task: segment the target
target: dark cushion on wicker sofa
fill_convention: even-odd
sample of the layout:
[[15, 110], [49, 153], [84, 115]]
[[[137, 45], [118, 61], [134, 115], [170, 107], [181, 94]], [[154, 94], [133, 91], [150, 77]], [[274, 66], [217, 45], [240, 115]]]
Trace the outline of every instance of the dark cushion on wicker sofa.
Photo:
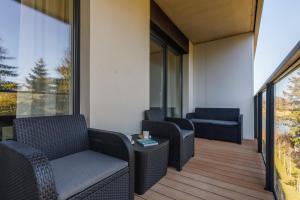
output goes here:
[[89, 150], [77, 153], [54, 160], [50, 162], [54, 173], [55, 183], [58, 195], [58, 199], [61, 200], [67, 199], [72, 196], [81, 192], [100, 181], [125, 168], [128, 166], [128, 162], [104, 154], [93, 151]]
[[194, 130], [191, 130], [181, 129], [180, 132], [183, 137], [183, 139], [184, 139], [189, 136], [194, 134]]
[[190, 119], [192, 122], [197, 123], [207, 123], [217, 125], [233, 126], [238, 125], [238, 122], [236, 121], [226, 121], [220, 120], [204, 119], [195, 119], [194, 118]]

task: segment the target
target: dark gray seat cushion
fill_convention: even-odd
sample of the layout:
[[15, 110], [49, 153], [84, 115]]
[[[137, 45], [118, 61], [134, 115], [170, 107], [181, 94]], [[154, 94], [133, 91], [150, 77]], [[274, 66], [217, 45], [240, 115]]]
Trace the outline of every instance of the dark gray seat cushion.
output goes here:
[[220, 125], [231, 126], [235, 126], [239, 124], [238, 122], [234, 121], [227, 121], [221, 120], [205, 119], [196, 119], [194, 118], [190, 120], [194, 123], [204, 123], [209, 124]]
[[122, 169], [126, 168], [128, 166], [128, 162], [107, 155], [92, 151], [87, 150], [54, 160], [50, 162], [54, 173], [56, 189], [58, 194], [58, 199], [63, 200], [68, 198], [82, 191], [91, 186], [112, 175]]
[[181, 134], [183, 137], [183, 139], [193, 134], [195, 132], [193, 130], [189, 130], [181, 129]]

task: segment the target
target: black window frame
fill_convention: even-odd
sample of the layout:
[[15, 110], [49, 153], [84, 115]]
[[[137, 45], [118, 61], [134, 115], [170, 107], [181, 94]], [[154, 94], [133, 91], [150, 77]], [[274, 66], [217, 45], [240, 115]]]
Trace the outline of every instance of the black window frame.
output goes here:
[[72, 47], [73, 49], [73, 114], [80, 114], [80, 22], [81, 18], [80, 9], [80, 0], [74, 0], [73, 11], [74, 12], [73, 19], [74, 24], [73, 33]]

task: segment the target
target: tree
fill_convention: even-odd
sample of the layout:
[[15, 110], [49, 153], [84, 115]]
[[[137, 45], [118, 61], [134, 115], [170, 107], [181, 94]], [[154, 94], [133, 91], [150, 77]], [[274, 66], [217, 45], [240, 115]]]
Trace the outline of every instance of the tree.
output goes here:
[[70, 83], [72, 75], [71, 66], [72, 63], [71, 58], [71, 53], [67, 53], [69, 54], [66, 54], [62, 61], [62, 63], [57, 67], [56, 71], [60, 74], [60, 78], [57, 78], [56, 83], [57, 88], [56, 89], [57, 93], [56, 100], [57, 101], [56, 108], [57, 112], [61, 113], [62, 114], [68, 114], [70, 109], [69, 107], [70, 103]]
[[[6, 77], [13, 77], [17, 76], [17, 75], [16, 71], [17, 67], [4, 64], [3, 63], [4, 60], [13, 59], [13, 58], [8, 56], [7, 54], [7, 50], [4, 47], [0, 46], [0, 90], [10, 90], [15, 89], [17, 88], [17, 84], [13, 82], [9, 81], [5, 81]], [[1, 37], [0, 39], [0, 43], [2, 41]]]
[[300, 94], [300, 71], [297, 71], [295, 76], [292, 76], [289, 80], [289, 84], [286, 91], [284, 91], [284, 95], [287, 99], [289, 103], [289, 108], [290, 112], [287, 115], [285, 120], [289, 128], [289, 133], [288, 133], [291, 137], [292, 144], [297, 146], [300, 145]]
[[27, 78], [26, 79], [26, 87], [31, 91], [32, 95], [32, 96], [29, 102], [28, 101], [30, 110], [31, 108], [31, 113], [29, 113], [33, 116], [39, 116], [44, 114], [48, 112], [47, 101], [47, 96], [50, 89], [50, 80], [48, 76], [48, 71], [46, 67], [46, 64], [43, 58], [39, 58], [37, 62], [35, 62], [35, 66], [31, 69], [31, 73], [29, 73]]
[[70, 86], [71, 74], [71, 57], [70, 55], [66, 55], [68, 56], [64, 57], [61, 65], [57, 67], [56, 71], [60, 74], [62, 78], [57, 79], [57, 91], [58, 93], [69, 94], [70, 90]]
[[46, 92], [48, 87], [49, 82], [47, 69], [46, 68], [46, 64], [43, 59], [44, 58], [40, 58], [35, 64], [35, 66], [36, 67], [32, 68], [32, 73], [29, 73], [28, 78], [26, 78], [27, 88], [34, 92], [38, 93], [39, 92]]

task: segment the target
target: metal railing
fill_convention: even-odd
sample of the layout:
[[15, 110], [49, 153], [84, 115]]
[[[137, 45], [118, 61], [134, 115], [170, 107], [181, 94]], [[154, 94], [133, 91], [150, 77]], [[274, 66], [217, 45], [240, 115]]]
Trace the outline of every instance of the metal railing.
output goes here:
[[[257, 137], [258, 145], [258, 152], [262, 153], [265, 147], [266, 182], [265, 189], [273, 192], [276, 199], [285, 200], [289, 200], [291, 196], [299, 195], [300, 200], [300, 168], [299, 164], [300, 160], [300, 146], [298, 148], [295, 137], [299, 134], [299, 146], [300, 144], [300, 129], [295, 131], [295, 127], [300, 127], [300, 121], [297, 120], [298, 114], [300, 120], [300, 41], [297, 44], [267, 80], [256, 94], [254, 98], [254, 114], [255, 118], [254, 123], [255, 136]], [[265, 91], [266, 93], [266, 119], [264, 123], [263, 119], [263, 100], [262, 96]], [[266, 126], [266, 142], [265, 140], [266, 146], [263, 146], [263, 127]], [[277, 131], [283, 127], [278, 127], [282, 124], [285, 125], [283, 122], [287, 124], [286, 130], [282, 131]], [[288, 181], [289, 187], [289, 191], [283, 184]], [[278, 171], [279, 164], [281, 168]], [[298, 87], [298, 81], [299, 83], [299, 90]]]

